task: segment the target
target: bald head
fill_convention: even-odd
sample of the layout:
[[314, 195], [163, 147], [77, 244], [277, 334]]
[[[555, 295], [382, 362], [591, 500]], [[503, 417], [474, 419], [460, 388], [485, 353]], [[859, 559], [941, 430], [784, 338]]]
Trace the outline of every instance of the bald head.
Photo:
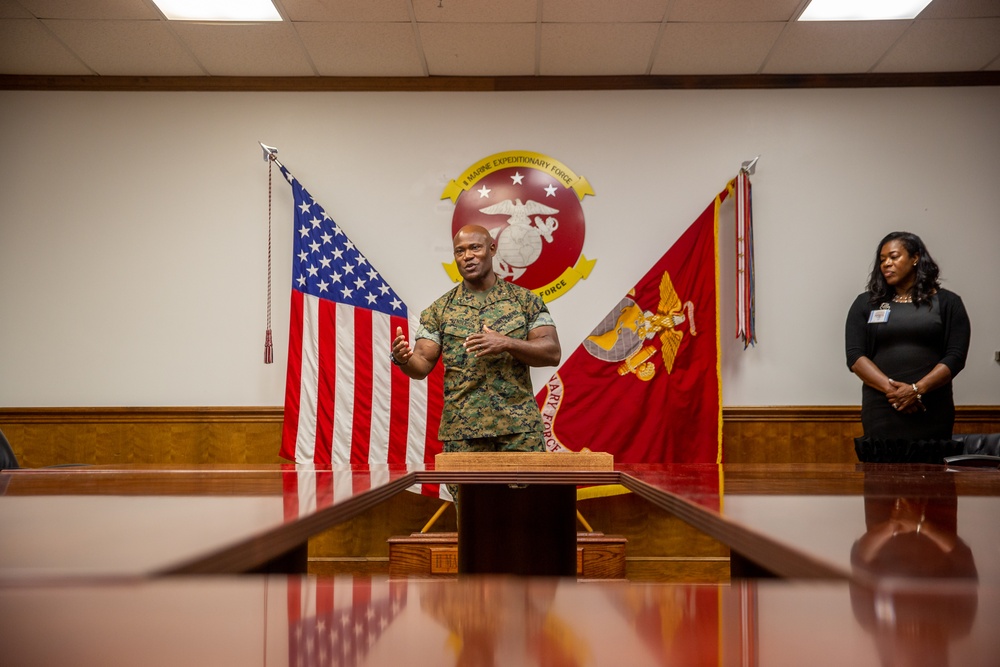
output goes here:
[[488, 230], [481, 225], [469, 224], [459, 229], [453, 240], [456, 246], [459, 244], [459, 239], [471, 239], [478, 238], [483, 240], [487, 246], [492, 244], [493, 240]]

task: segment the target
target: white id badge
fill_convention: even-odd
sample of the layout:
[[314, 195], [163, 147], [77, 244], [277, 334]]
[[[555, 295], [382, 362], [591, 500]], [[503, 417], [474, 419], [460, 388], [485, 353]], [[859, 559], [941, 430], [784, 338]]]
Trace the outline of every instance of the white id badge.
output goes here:
[[885, 323], [889, 318], [891, 310], [885, 309], [887, 310], [872, 310], [869, 317], [868, 322], [869, 324], [876, 323]]

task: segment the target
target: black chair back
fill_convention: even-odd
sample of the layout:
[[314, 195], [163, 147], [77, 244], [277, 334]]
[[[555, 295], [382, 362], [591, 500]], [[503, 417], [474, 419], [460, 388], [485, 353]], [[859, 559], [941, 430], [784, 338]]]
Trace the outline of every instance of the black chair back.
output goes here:
[[16, 469], [20, 467], [10, 444], [3, 432], [0, 429], [0, 470], [5, 469]]

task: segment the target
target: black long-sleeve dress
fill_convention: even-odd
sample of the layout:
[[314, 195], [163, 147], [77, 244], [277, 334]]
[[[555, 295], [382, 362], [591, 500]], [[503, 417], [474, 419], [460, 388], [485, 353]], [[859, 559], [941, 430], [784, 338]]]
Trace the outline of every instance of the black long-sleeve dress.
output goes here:
[[[866, 356], [891, 379], [909, 384], [917, 382], [939, 363], [948, 367], [953, 378], [964, 368], [971, 335], [970, 322], [961, 298], [950, 290], [940, 289], [931, 298], [930, 305], [924, 304], [888, 302], [889, 316], [886, 322], [870, 323], [872, 310], [881, 310], [886, 304], [870, 305], [868, 293], [860, 294], [849, 309], [846, 325], [846, 356], [849, 369], [862, 356]], [[882, 392], [867, 385], [863, 386], [861, 415], [865, 436], [903, 440], [946, 440], [951, 438], [955, 413], [952, 387], [950, 383], [923, 394], [922, 402], [927, 411], [906, 414], [895, 410]]]

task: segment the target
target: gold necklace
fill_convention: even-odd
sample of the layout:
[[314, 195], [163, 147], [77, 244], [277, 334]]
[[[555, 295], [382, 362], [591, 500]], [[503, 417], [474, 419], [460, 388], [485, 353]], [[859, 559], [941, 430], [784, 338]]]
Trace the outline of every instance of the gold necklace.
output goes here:
[[911, 295], [902, 296], [897, 294], [897, 295], [893, 297], [893, 301], [897, 303], [911, 303], [913, 299]]

